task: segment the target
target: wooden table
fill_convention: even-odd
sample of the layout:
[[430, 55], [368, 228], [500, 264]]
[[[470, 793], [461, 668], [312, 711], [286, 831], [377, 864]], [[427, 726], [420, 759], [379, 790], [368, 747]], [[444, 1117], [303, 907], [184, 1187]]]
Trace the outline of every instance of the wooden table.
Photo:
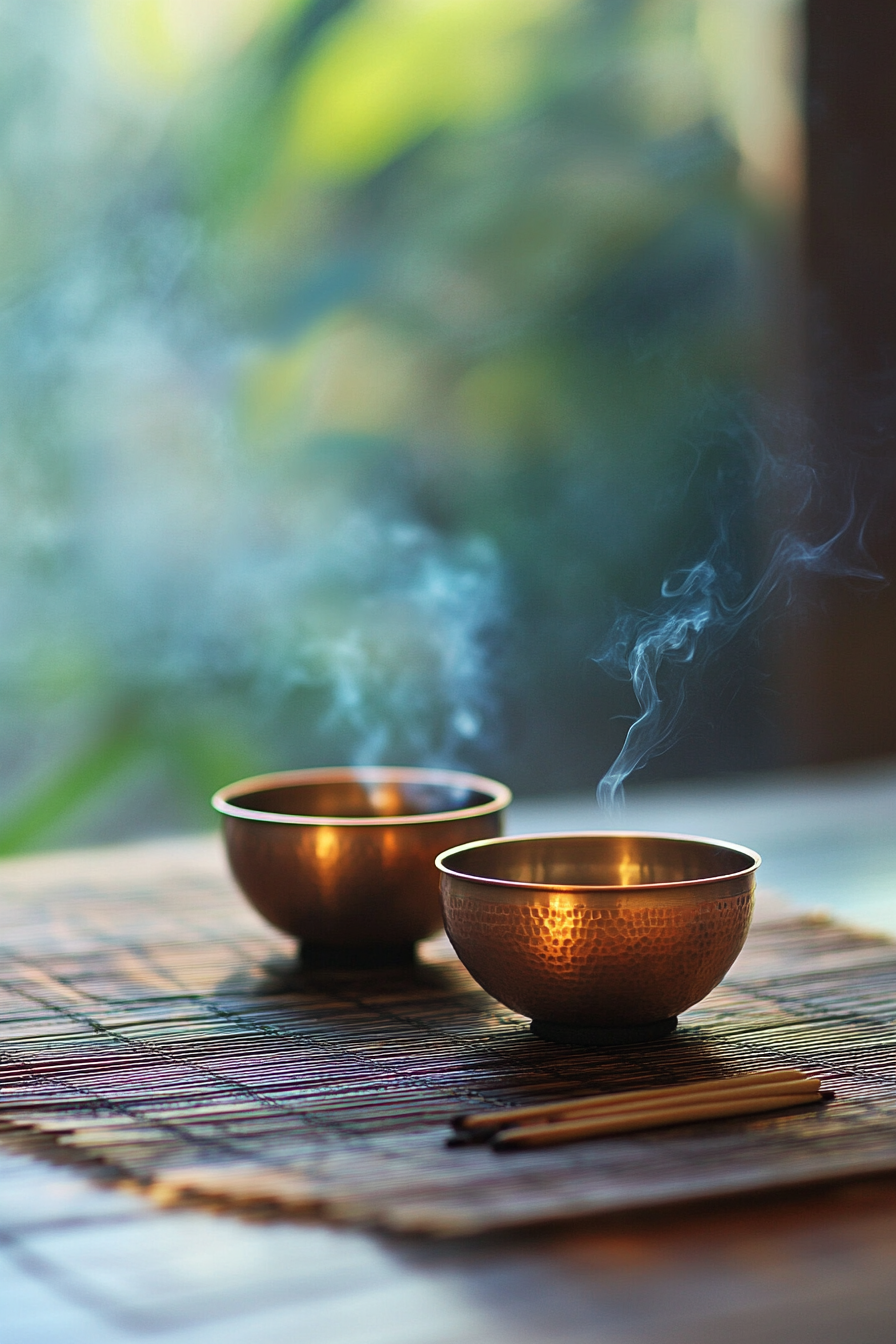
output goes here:
[[[425, 1242], [298, 1222], [263, 1223], [193, 1211], [157, 1209], [136, 1194], [107, 1187], [68, 1164], [35, 1155], [32, 1139], [22, 1136], [0, 1143], [0, 1340], [2, 1344], [115, 1343], [156, 1338], [176, 1344], [294, 1344], [425, 1344], [656, 1341], [677, 1343], [787, 1344], [892, 1344], [896, 1333], [896, 1176], [784, 1195], [453, 1242]], [[95, 876], [133, 866], [160, 873], [168, 865], [220, 866], [220, 853], [214, 841], [177, 841], [12, 861], [0, 868], [0, 879], [51, 886], [63, 871]], [[745, 839], [742, 820], [756, 789], [729, 790], [732, 824], [724, 832]], [[549, 806], [526, 805], [517, 812], [518, 828], [560, 821]], [[640, 818], [657, 809], [671, 814], [674, 797], [644, 800]], [[687, 790], [680, 795], [673, 825], [687, 824]], [[878, 794], [887, 796], [893, 779], [880, 775]]]

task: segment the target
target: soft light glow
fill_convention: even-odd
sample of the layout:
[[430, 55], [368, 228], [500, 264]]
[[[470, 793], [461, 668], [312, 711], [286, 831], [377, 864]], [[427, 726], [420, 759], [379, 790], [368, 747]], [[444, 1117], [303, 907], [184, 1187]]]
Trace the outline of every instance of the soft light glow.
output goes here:
[[549, 906], [542, 911], [543, 926], [545, 933], [544, 948], [554, 958], [562, 960], [567, 959], [572, 946], [577, 920], [576, 912], [579, 907], [574, 897], [563, 893], [551, 893], [549, 897]]
[[798, 10], [794, 0], [701, 0], [698, 11], [697, 33], [718, 108], [730, 128], [742, 158], [741, 175], [750, 190], [792, 205], [798, 202], [802, 186], [801, 122], [796, 102], [795, 57]]
[[313, 170], [347, 178], [373, 171], [430, 132], [444, 125], [474, 123], [501, 115], [524, 100], [538, 66], [537, 26], [576, 0], [391, 0], [368, 0], [351, 8], [344, 20], [331, 26], [309, 71], [303, 73], [296, 90], [290, 146], [290, 157]]
[[637, 857], [632, 857], [627, 850], [619, 862], [617, 876], [618, 885], [629, 886], [639, 885], [643, 880], [641, 863]]
[[200, 71], [232, 59], [264, 24], [283, 10], [305, 8], [305, 0], [203, 0], [91, 0], [95, 30], [107, 59], [117, 72], [130, 79], [171, 89], [186, 86]]
[[338, 857], [339, 845], [339, 840], [336, 827], [321, 826], [315, 831], [314, 842], [315, 856], [323, 868], [333, 865]]

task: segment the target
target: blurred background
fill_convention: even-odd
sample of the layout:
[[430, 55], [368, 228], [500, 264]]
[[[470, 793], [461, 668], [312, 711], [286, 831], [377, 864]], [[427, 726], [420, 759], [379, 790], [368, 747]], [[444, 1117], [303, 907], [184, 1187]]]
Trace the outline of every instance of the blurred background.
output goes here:
[[[791, 0], [44, 0], [0, 0], [0, 557], [0, 852], [209, 826], [208, 795], [223, 782], [261, 770], [347, 761], [462, 765], [500, 776], [523, 795], [594, 788], [618, 751], [636, 706], [631, 687], [596, 661], [620, 612], [653, 610], [665, 578], [705, 556], [725, 519], [732, 569], [749, 590], [787, 496], [757, 489], [757, 461], [798, 459], [807, 442], [797, 251], [802, 192], [801, 11]], [[679, 739], [644, 768], [648, 779], [748, 771], [812, 758], [787, 729], [789, 647], [775, 610], [745, 622], [693, 681]]]

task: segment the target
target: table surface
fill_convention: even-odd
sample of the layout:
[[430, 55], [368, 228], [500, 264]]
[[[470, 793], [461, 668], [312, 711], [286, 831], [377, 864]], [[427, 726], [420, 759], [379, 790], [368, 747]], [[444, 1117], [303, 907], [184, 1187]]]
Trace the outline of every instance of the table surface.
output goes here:
[[[4, 1343], [114, 1344], [155, 1338], [173, 1344], [269, 1344], [306, 1339], [317, 1344], [506, 1344], [669, 1342], [892, 1344], [896, 1331], [896, 1176], [756, 1199], [558, 1225], [552, 1228], [455, 1242], [427, 1242], [300, 1222], [263, 1222], [190, 1210], [156, 1209], [137, 1194], [107, 1187], [68, 1163], [37, 1155], [28, 1136], [0, 1141], [0, 1340]], [[766, 854], [768, 878], [797, 906], [827, 908], [866, 926], [896, 932], [896, 768], [887, 764], [861, 770], [635, 793], [620, 826], [716, 834], [753, 844]], [[108, 875], [124, 865], [222, 864], [217, 842], [202, 839], [12, 860], [0, 866], [0, 893], [5, 879], [53, 886], [61, 871]], [[521, 803], [514, 809], [513, 830], [599, 827], [602, 821], [588, 798]]]

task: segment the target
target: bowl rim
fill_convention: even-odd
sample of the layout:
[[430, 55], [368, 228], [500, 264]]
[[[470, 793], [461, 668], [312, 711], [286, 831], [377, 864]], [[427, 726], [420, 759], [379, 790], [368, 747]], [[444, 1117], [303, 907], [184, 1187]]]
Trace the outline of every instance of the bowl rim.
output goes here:
[[[212, 807], [224, 816], [236, 819], [297, 826], [372, 827], [424, 824], [485, 816], [505, 809], [512, 801], [512, 791], [501, 782], [477, 774], [440, 768], [389, 766], [340, 766], [311, 768], [267, 773], [238, 780], [217, 790], [211, 800]], [[470, 807], [433, 812], [366, 817], [336, 816], [268, 812], [239, 806], [234, 798], [268, 788], [286, 787], [313, 782], [355, 782], [375, 784], [402, 783], [417, 783], [465, 788], [492, 795], [487, 802]]]
[[[489, 888], [505, 888], [546, 892], [597, 893], [616, 892], [629, 895], [660, 890], [670, 891], [697, 886], [712, 886], [755, 873], [762, 861], [757, 852], [743, 845], [702, 836], [679, 833], [651, 831], [594, 830], [527, 833], [468, 842], [448, 849], [436, 856], [435, 865], [445, 876]], [[591, 838], [599, 837], [630, 838], [672, 840], [708, 845], [731, 852], [748, 860], [746, 865], [727, 873], [675, 881], [626, 884], [573, 884], [524, 882], [508, 878], [490, 877], [460, 872], [445, 862], [454, 856], [471, 850], [522, 841]]]

